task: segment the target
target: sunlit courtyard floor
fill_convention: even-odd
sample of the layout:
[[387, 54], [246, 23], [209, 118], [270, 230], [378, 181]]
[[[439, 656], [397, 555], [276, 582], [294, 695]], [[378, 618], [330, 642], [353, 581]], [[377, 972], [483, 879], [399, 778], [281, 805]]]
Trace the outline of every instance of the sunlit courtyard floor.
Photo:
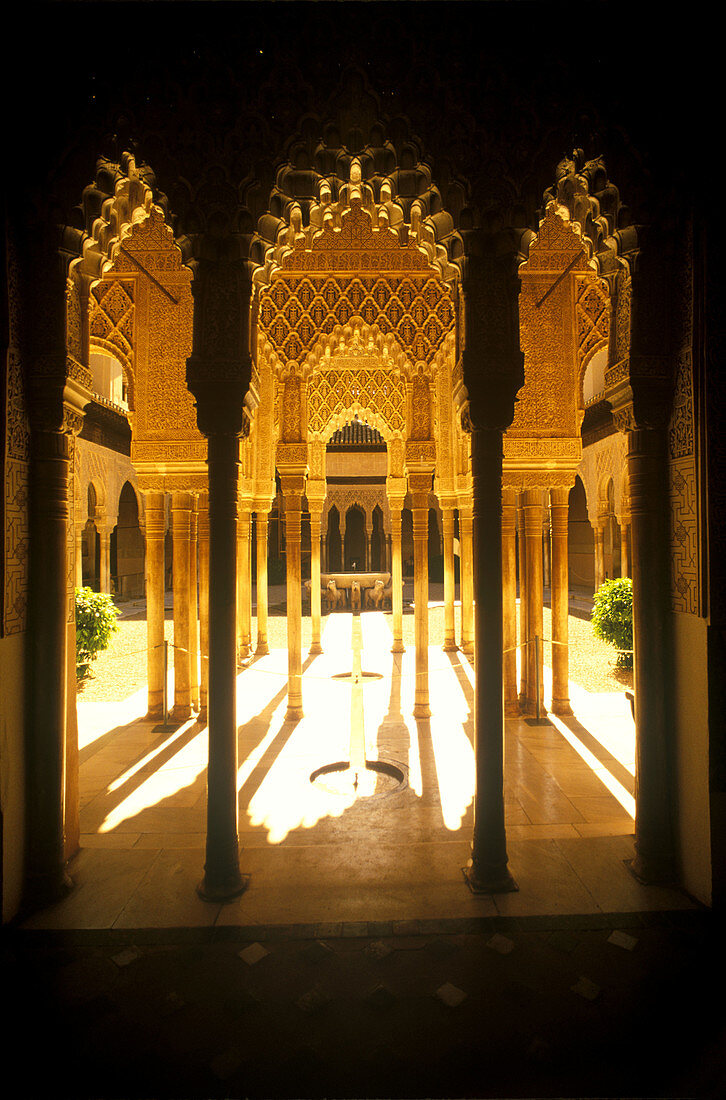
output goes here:
[[518, 893], [474, 897], [461, 874], [468, 858], [472, 829], [474, 762], [472, 742], [473, 667], [460, 652], [447, 654], [437, 645], [429, 649], [431, 719], [413, 720], [414, 651], [391, 654], [390, 617], [372, 611], [362, 615], [363, 725], [366, 759], [396, 765], [405, 779], [398, 783], [373, 771], [362, 772], [357, 790], [331, 776], [311, 781], [318, 768], [350, 759], [352, 729], [361, 725], [351, 709], [352, 615], [340, 613], [326, 617], [322, 655], [304, 659], [303, 690], [305, 718], [286, 722], [287, 653], [280, 648], [252, 662], [238, 675], [239, 773], [239, 820], [242, 870], [250, 875], [250, 885], [242, 897], [225, 905], [204, 903], [195, 892], [204, 864], [207, 728], [194, 721], [167, 730], [144, 719], [145, 689], [118, 703], [79, 702], [81, 849], [69, 868], [76, 887], [64, 901], [30, 919], [29, 926], [52, 928], [127, 928], [282, 925], [359, 928], [370, 922], [419, 922], [481, 917], [638, 912], [690, 907], [693, 903], [679, 891], [640, 885], [623, 864], [633, 853], [634, 729], [624, 693], [591, 694], [571, 683], [574, 717], [536, 724], [519, 719], [506, 722], [505, 805], [509, 858]]

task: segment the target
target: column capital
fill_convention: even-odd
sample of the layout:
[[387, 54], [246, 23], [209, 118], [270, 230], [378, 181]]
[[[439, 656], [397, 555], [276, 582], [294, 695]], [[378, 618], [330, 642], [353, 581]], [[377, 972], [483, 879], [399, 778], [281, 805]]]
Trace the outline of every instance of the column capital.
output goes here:
[[296, 474], [307, 477], [309, 470], [307, 444], [299, 442], [278, 442], [276, 452], [276, 463], [278, 471], [282, 474], [283, 470], [288, 474]]
[[191, 511], [193, 504], [193, 496], [189, 491], [174, 490], [171, 496], [171, 504], [172, 512], [177, 511]]
[[413, 499], [413, 507], [424, 507], [428, 508], [428, 502], [432, 487], [431, 476], [431, 472], [421, 471], [409, 472], [409, 491]]
[[311, 516], [315, 515], [319, 518], [321, 517], [327, 494], [327, 484], [325, 479], [308, 477], [306, 483], [306, 487], [305, 491]]
[[502, 489], [502, 535], [513, 537], [516, 533], [517, 525], [516, 492], [512, 489]]
[[437, 496], [442, 512], [447, 511], [452, 511], [458, 507], [458, 497], [455, 491], [437, 491]]
[[280, 478], [282, 494], [285, 502], [297, 500], [299, 502], [297, 507], [301, 506], [302, 498], [305, 494], [306, 484], [306, 479], [304, 474], [296, 472], [290, 472], [286, 470], [280, 470]]
[[396, 511], [400, 512], [403, 507], [408, 488], [407, 477], [397, 477], [389, 476], [386, 480], [386, 492], [390, 508], [392, 512]]
[[550, 490], [550, 521], [553, 535], [567, 535], [569, 524], [569, 494], [570, 490], [564, 487], [558, 487]]
[[251, 378], [251, 362], [250, 358], [231, 361], [210, 360], [199, 356], [192, 356], [187, 361], [187, 385], [195, 400], [199, 431], [207, 438], [214, 434], [241, 437], [247, 433], [249, 425], [245, 404]]

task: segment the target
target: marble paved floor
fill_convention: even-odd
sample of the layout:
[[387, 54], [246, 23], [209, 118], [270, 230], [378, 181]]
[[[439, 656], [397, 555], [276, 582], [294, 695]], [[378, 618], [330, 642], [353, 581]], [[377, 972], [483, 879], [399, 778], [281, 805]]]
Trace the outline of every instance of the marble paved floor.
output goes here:
[[537, 724], [521, 719], [507, 721], [505, 755], [505, 805], [510, 867], [520, 890], [506, 895], [473, 896], [462, 878], [471, 839], [474, 780], [472, 738], [473, 668], [462, 654], [429, 649], [431, 719], [413, 720], [414, 652], [393, 656], [387, 618], [374, 612], [362, 615], [363, 724], [367, 759], [396, 765], [405, 779], [397, 784], [386, 775], [365, 771], [356, 790], [330, 775], [310, 781], [317, 768], [349, 759], [351, 735], [351, 615], [328, 615], [322, 655], [304, 660], [304, 719], [286, 722], [286, 652], [279, 650], [252, 662], [238, 675], [239, 793], [242, 869], [252, 877], [244, 896], [223, 906], [202, 901], [195, 892], [204, 863], [206, 727], [192, 721], [167, 730], [144, 719], [144, 692], [116, 704], [79, 704], [81, 849], [69, 868], [76, 887], [65, 900], [27, 920], [27, 928], [97, 929], [295, 926], [370, 928], [377, 922], [416, 922], [658, 911], [694, 908], [694, 903], [679, 891], [640, 885], [623, 863], [632, 856], [634, 768], [633, 724], [625, 695], [590, 695], [571, 684], [574, 717]]

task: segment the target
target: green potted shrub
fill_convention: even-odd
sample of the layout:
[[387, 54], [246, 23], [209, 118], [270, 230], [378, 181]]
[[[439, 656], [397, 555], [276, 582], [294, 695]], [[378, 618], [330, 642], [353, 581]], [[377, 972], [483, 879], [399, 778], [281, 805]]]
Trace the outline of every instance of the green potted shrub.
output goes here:
[[117, 618], [119, 613], [110, 595], [98, 592], [88, 587], [75, 588], [76, 656], [76, 670], [77, 682], [81, 683], [88, 677], [91, 663], [110, 643], [112, 634], [118, 630]]
[[632, 580], [628, 578], [617, 578], [605, 581], [595, 593], [591, 621], [595, 635], [617, 648], [616, 667], [633, 668], [633, 613]]

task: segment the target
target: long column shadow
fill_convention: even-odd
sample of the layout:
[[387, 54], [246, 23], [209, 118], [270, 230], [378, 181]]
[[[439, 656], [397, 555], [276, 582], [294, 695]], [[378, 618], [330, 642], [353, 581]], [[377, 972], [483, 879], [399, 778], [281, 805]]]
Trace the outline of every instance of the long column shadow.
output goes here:
[[[151, 720], [139, 716], [105, 731], [103, 734], [79, 749], [78, 756], [79, 767], [84, 765], [95, 755], [111, 746], [116, 738], [121, 735], [132, 726], [140, 722], [147, 722]], [[148, 754], [163, 744], [166, 738], [179, 727], [176, 722], [167, 732], [161, 732], [159, 736], [146, 747], [129, 766], [133, 767]]]
[[[107, 818], [125, 801], [148, 781], [196, 738], [206, 725], [206, 721], [190, 719], [180, 729], [163, 732], [122, 770], [133, 772], [124, 783], [103, 795], [96, 796], [91, 803], [95, 811], [101, 810]], [[278, 735], [262, 756], [254, 771], [239, 793], [240, 799], [249, 790], [249, 799], [254, 793], [255, 775], [261, 767], [263, 778], [283, 749], [300, 720], [284, 721]], [[259, 713], [238, 728], [238, 735], [261, 720], [268, 724], [275, 710], [287, 694], [287, 679], [284, 685]], [[88, 747], [98, 751], [100, 739], [106, 747], [133, 723], [128, 723], [112, 730]], [[207, 766], [190, 786], [199, 785], [201, 791]], [[315, 655], [309, 655], [302, 667], [304, 672], [315, 659]], [[139, 767], [144, 758], [153, 753], [153, 759]], [[161, 806], [166, 799], [160, 799], [157, 805]]]
[[[278, 733], [257, 762], [253, 770], [240, 788], [238, 795], [240, 809], [247, 808], [267, 775], [287, 744], [297, 727], [303, 719], [284, 719]], [[285, 683], [276, 694], [271, 698], [263, 709], [238, 728], [238, 736], [261, 721], [268, 727], [274, 713], [288, 693], [287, 677]], [[303, 675], [318, 655], [309, 653], [302, 665]], [[257, 745], [263, 740], [267, 730], [265, 730]]]
[[635, 779], [628, 769], [602, 745], [600, 741], [574, 716], [558, 716], [558, 720], [562, 722], [598, 760], [607, 770], [625, 789], [633, 797], [635, 793]]
[[430, 719], [426, 718], [414, 718], [417, 745], [413, 745], [408, 721], [403, 716], [401, 704], [403, 668], [403, 654], [391, 654], [391, 680], [388, 710], [379, 726], [377, 733], [378, 757], [382, 759], [391, 758], [391, 751], [385, 747], [386, 731], [395, 726], [408, 733], [408, 757], [410, 761], [412, 751], [417, 751], [422, 783], [421, 805], [438, 805], [444, 824]]
[[475, 697], [474, 689], [470, 681], [463, 668], [457, 652], [447, 652], [447, 656], [454, 672], [467, 704], [469, 711], [469, 715], [466, 725], [469, 726], [474, 707]]
[[384, 742], [384, 731], [386, 726], [396, 724], [400, 726], [405, 726], [401, 709], [401, 682], [402, 674], [401, 667], [402, 659], [400, 654], [392, 654], [391, 680], [390, 687], [388, 709], [377, 730], [377, 750], [380, 758], [384, 758], [385, 753]]
[[[172, 735], [166, 745], [147, 764], [143, 765], [121, 785], [101, 796], [97, 796], [88, 804], [96, 808], [103, 805], [107, 817], [145, 783], [197, 737], [203, 727], [192, 719], [178, 731], [169, 731]], [[149, 747], [137, 758], [136, 762], [128, 765], [123, 771], [130, 771], [160, 744], [164, 745], [164, 735], [162, 734], [157, 742]], [[117, 732], [122, 732], [125, 727], [119, 727]], [[200, 776], [194, 782], [200, 782]]]

